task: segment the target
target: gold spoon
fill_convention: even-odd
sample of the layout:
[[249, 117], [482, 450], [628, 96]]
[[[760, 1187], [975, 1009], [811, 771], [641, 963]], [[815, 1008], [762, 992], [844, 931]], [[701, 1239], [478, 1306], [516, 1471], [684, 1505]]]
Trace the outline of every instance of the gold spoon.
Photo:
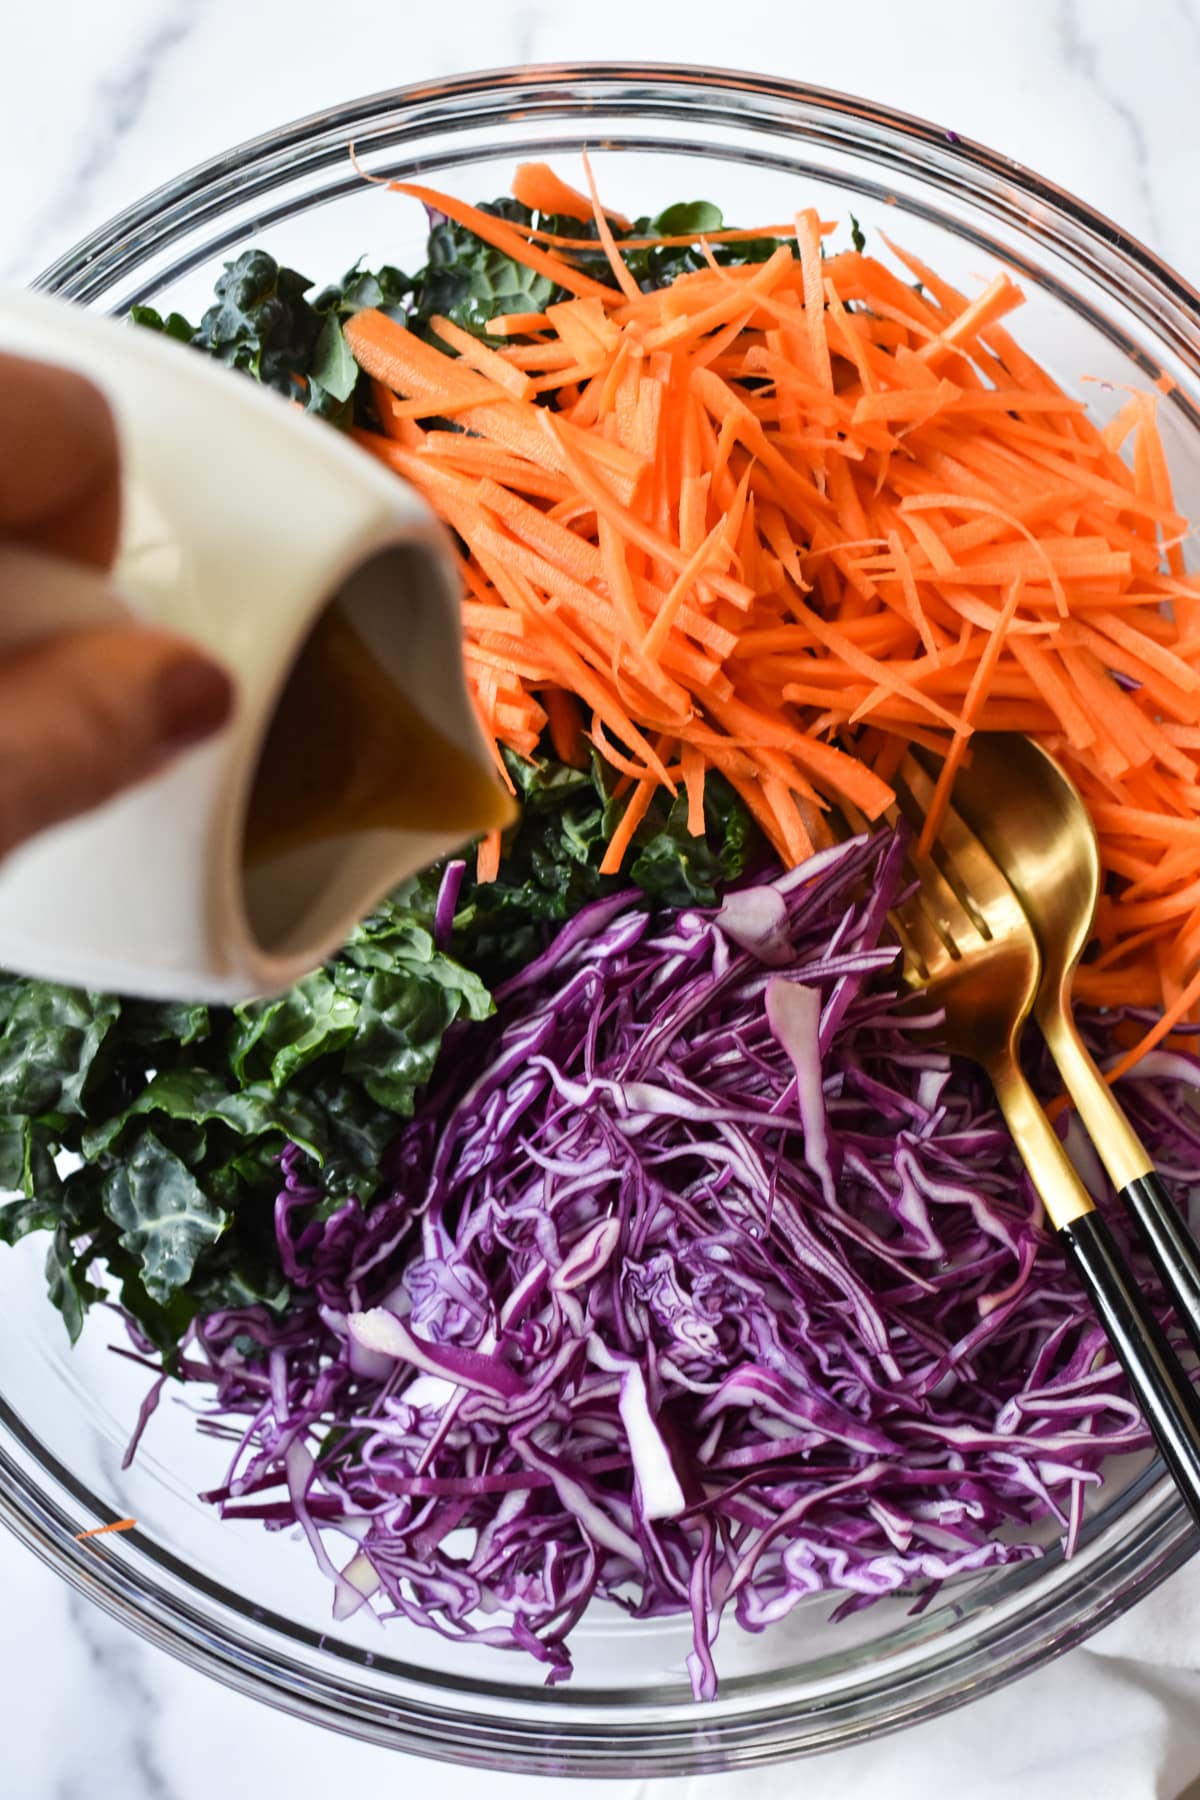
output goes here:
[[[1123, 1366], [1147, 1424], [1194, 1520], [1200, 1525], [1200, 1399], [1146, 1301], [1105, 1220], [1084, 1187], [1021, 1068], [1018, 1045], [1039, 991], [1043, 965], [1033, 929], [1015, 892], [980, 840], [951, 808], [943, 821], [933, 855], [908, 852], [906, 872], [916, 886], [889, 914], [903, 946], [905, 981], [943, 1014], [945, 1048], [980, 1065], [990, 1079], [1009, 1130], [1048, 1215], [1075, 1266], [1114, 1351]], [[910, 754], [894, 779], [901, 812], [917, 827], [931, 800], [934, 783]], [[851, 807], [842, 807], [853, 829], [866, 828]]]
[[1151, 1159], [1080, 1038], [1071, 1007], [1074, 973], [1091, 935], [1101, 879], [1097, 837], [1082, 797], [1053, 757], [1027, 738], [1014, 734], [976, 734], [970, 764], [959, 772], [954, 785], [954, 807], [983, 843], [1014, 889], [1034, 930], [1042, 958], [1042, 978], [1033, 1014], [1108, 1174], [1144, 1240], [1196, 1352], [1200, 1356], [1200, 1248], [1156, 1173]]

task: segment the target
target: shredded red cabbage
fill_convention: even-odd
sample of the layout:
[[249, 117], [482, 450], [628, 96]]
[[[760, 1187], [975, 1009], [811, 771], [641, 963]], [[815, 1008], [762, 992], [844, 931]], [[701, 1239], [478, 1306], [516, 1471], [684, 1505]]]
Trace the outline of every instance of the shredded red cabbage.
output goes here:
[[433, 935], [435, 947], [444, 952], [449, 947], [454, 917], [466, 869], [465, 860], [455, 859], [446, 863], [437, 895], [433, 925]]
[[[183, 1372], [215, 1384], [214, 1419], [243, 1433], [226, 1480], [211, 1496], [225, 1514], [302, 1527], [334, 1585], [338, 1618], [366, 1604], [458, 1638], [531, 1652], [556, 1680], [570, 1673], [570, 1631], [598, 1595], [641, 1617], [691, 1611], [695, 1696], [715, 1695], [714, 1639], [725, 1612], [756, 1632], [813, 1594], [838, 1592], [842, 1613], [899, 1590], [926, 1596], [946, 1579], [1040, 1554], [1047, 1520], [1073, 1540], [1104, 1457], [1149, 1443], [1102, 1333], [1048, 1230], [982, 1077], [938, 1053], [936, 1027], [905, 1004], [885, 920], [901, 883], [902, 843], [880, 834], [824, 852], [800, 869], [730, 898], [720, 914], [649, 915], [629, 892], [591, 905], [498, 994], [497, 1018], [457, 1039], [454, 1063], [391, 1149], [387, 1200], [329, 1210], [300, 1150], [288, 1150], [275, 1221], [285, 1269], [302, 1297], [281, 1322], [255, 1311], [224, 1311], [200, 1322]], [[1168, 1178], [1190, 1189], [1200, 1180], [1199, 1061], [1163, 1051], [1126, 1092]]]

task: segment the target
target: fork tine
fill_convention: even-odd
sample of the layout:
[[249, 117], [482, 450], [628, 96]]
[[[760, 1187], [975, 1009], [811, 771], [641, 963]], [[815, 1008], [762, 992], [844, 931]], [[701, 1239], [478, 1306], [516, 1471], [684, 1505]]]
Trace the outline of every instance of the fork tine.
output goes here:
[[[917, 890], [891, 912], [900, 937], [904, 954], [919, 980], [926, 980], [948, 955], [956, 960], [974, 942], [987, 935], [931, 858], [917, 856], [911, 844], [905, 856], [905, 871]], [[902, 810], [911, 825], [919, 829], [920, 820], [911, 795], [897, 782], [898, 805], [886, 809], [885, 821], [895, 823]], [[851, 802], [842, 801], [839, 809], [855, 836], [872, 830], [871, 823]]]
[[958, 957], [957, 947], [948, 943], [921, 902], [919, 890], [890, 911], [890, 920], [901, 944], [905, 975], [911, 985], [922, 987], [930, 983], [939, 969]]
[[[955, 888], [932, 857], [919, 855], [914, 846], [910, 846], [906, 858], [906, 866], [920, 886], [914, 898], [951, 954], [956, 955], [990, 934], [981, 918], [963, 902]], [[924, 813], [907, 784], [898, 776], [894, 783], [901, 811], [911, 826], [918, 831]]]
[[[997, 929], [1023, 928], [1026, 923], [1020, 903], [1006, 875], [952, 804], [943, 811], [936, 842], [941, 868], [969, 912], [982, 922], [985, 936], [992, 937]], [[935, 781], [912, 753], [906, 756], [898, 773], [923, 815], [932, 799]]]

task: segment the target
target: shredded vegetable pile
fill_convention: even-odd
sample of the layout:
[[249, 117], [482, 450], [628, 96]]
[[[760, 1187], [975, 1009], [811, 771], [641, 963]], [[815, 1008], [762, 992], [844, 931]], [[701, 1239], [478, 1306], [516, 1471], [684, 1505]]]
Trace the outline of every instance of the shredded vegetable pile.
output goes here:
[[[557, 1678], [570, 1672], [569, 1633], [597, 1594], [642, 1617], [691, 1609], [695, 1695], [715, 1694], [712, 1644], [724, 1612], [756, 1631], [817, 1592], [845, 1595], [843, 1607], [1037, 1554], [1048, 1517], [1073, 1536], [1103, 1457], [1149, 1441], [1096, 1320], [1058, 1251], [983, 1081], [950, 1068], [930, 1027], [905, 1012], [884, 917], [901, 881], [902, 843], [886, 832], [824, 852], [798, 872], [732, 893], [719, 913], [650, 914], [630, 892], [590, 905], [499, 995], [496, 1021], [474, 1032], [390, 1152], [391, 1193], [366, 1216], [354, 1200], [329, 1213], [299, 1154], [288, 1153], [276, 1218], [286, 1269], [305, 1297], [279, 1325], [256, 1313], [218, 1313], [199, 1325], [186, 1373], [216, 1385], [215, 1417], [243, 1421], [246, 1436], [217, 1498], [226, 1513], [303, 1526], [336, 1585], [338, 1617], [367, 1603], [471, 1642], [529, 1650]], [[1156, 1092], [1156, 1142], [1175, 1181], [1200, 1182], [1199, 1063], [1179, 1052]]]
[[[698, 823], [706, 771], [723, 771], [787, 865], [825, 841], [823, 805], [847, 797], [873, 819], [890, 800], [889, 778], [912, 741], [950, 752], [929, 819], [928, 842], [973, 728], [1030, 732], [1061, 753], [1091, 806], [1110, 883], [1097, 922], [1098, 958], [1081, 973], [1080, 995], [1101, 1004], [1162, 1004], [1181, 1017], [1199, 1002], [1200, 588], [1183, 566], [1187, 522], [1176, 509], [1152, 393], [1133, 392], [1104, 428], [1015, 342], [1003, 323], [1024, 297], [1004, 272], [970, 299], [912, 254], [884, 240], [899, 272], [858, 249], [824, 251], [832, 227], [810, 210], [759, 232], [760, 260], [725, 266], [705, 239], [707, 261], [645, 291], [628, 268], [621, 224], [577, 194], [575, 211], [593, 218], [591, 239], [526, 227], [425, 187], [391, 184], [557, 286], [557, 302], [488, 320], [485, 339], [436, 314], [423, 334], [377, 309], [360, 310], [344, 327], [351, 353], [374, 382], [379, 427], [357, 431], [360, 442], [422, 491], [462, 540], [468, 665], [482, 716], [498, 742], [531, 756], [548, 722], [562, 740], [586, 735], [619, 775], [627, 799], [609, 847], [615, 870], [657, 788], [685, 789]], [[541, 194], [537, 167], [518, 178], [518, 192]], [[483, 867], [497, 868], [499, 836], [484, 844]]]

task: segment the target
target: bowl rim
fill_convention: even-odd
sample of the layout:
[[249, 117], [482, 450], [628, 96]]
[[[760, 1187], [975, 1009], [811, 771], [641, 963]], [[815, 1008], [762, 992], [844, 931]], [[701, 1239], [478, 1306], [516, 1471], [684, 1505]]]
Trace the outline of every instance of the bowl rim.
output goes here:
[[298, 117], [219, 152], [153, 188], [88, 233], [32, 279], [30, 285], [73, 297], [74, 286], [120, 241], [139, 240], [144, 229], [204, 191], [216, 198], [239, 191], [251, 166], [267, 168], [319, 134], [330, 136], [353, 124], [365, 126], [402, 108], [428, 110], [424, 129], [437, 126], [437, 107], [531, 90], [553, 83], [560, 89], [645, 82], [686, 93], [697, 89], [763, 101], [778, 101], [884, 128], [915, 144], [940, 151], [961, 167], [1005, 180], [1085, 230], [1112, 251], [1136, 265], [1200, 324], [1200, 291], [1170, 263], [1107, 214], [1025, 164], [955, 130], [885, 104], [823, 86], [736, 68], [652, 61], [629, 65], [616, 59], [503, 66], [385, 88]]
[[[846, 1696], [820, 1699], [801, 1715], [777, 1694], [741, 1717], [702, 1707], [649, 1727], [542, 1717], [503, 1721], [465, 1709], [437, 1718], [435, 1708], [396, 1697], [384, 1706], [346, 1678], [314, 1677], [281, 1647], [252, 1644], [224, 1619], [217, 1627], [189, 1602], [141, 1579], [113, 1539], [91, 1547], [70, 1541], [81, 1522], [74, 1515], [94, 1499], [62, 1470], [53, 1496], [28, 1476], [37, 1440], [0, 1400], [0, 1517], [39, 1557], [111, 1614], [189, 1665], [288, 1712], [406, 1752], [495, 1769], [594, 1776], [681, 1774], [767, 1763], [834, 1748], [925, 1720], [1032, 1671], [1119, 1615], [1183, 1563], [1196, 1547], [1182, 1503], [1163, 1479], [1143, 1482], [1132, 1508], [1134, 1530], [1109, 1548], [1092, 1585], [1051, 1594], [1037, 1642], [1004, 1643], [1004, 1623], [983, 1629], [962, 1649], [944, 1643], [929, 1664], [863, 1711], [861, 1677]], [[361, 144], [375, 127], [381, 144], [394, 144], [400, 118], [423, 134], [497, 121], [519, 102], [545, 118], [646, 112], [627, 92], [633, 86], [658, 92], [657, 119], [696, 105], [715, 118], [723, 104], [742, 128], [789, 129], [795, 137], [862, 149], [864, 129], [908, 148], [927, 182], [932, 159], [979, 192], [1006, 183], [1029, 230], [1031, 206], [1042, 210], [1041, 229], [1082, 266], [1094, 269], [1097, 250], [1110, 260], [1099, 280], [1111, 288], [1116, 264], [1134, 286], [1125, 303], [1200, 376], [1200, 293], [1177, 270], [1104, 214], [1019, 162], [955, 131], [879, 103], [782, 77], [684, 64], [601, 61], [492, 69], [389, 88], [302, 116], [221, 152], [161, 184], [86, 235], [38, 275], [32, 285], [74, 299], [98, 298], [119, 274], [137, 268], [150, 250], [195, 229], [198, 205], [210, 221], [244, 195], [251, 175], [269, 189], [343, 156], [348, 138]]]

